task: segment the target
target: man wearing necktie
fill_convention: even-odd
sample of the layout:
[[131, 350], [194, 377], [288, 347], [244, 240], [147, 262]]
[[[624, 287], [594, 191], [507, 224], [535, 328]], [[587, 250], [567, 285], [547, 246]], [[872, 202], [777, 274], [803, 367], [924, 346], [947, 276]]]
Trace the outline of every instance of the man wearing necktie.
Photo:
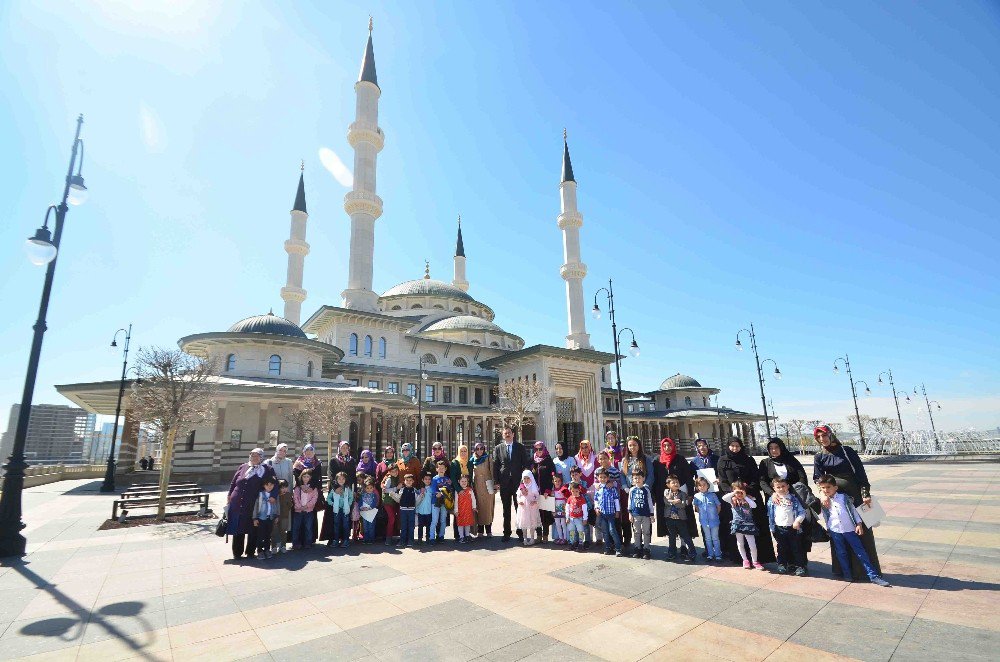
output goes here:
[[[514, 429], [512, 425], [504, 424], [502, 431], [503, 440], [494, 447], [493, 454], [493, 475], [494, 485], [499, 489], [503, 511], [503, 542], [509, 541], [511, 536], [511, 511], [512, 505], [516, 510], [515, 494], [521, 480], [521, 475], [526, 466], [526, 454], [525, 447], [519, 442], [514, 440]], [[523, 532], [518, 529], [517, 534], [520, 540], [523, 536]]]

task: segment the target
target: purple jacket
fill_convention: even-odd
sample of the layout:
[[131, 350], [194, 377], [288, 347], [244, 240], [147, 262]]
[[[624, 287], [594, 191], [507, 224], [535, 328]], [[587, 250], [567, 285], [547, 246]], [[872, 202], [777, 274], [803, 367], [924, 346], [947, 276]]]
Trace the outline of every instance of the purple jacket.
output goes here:
[[248, 478], [244, 477], [250, 467], [249, 463], [244, 463], [235, 471], [229, 490], [229, 534], [248, 534], [252, 526], [252, 511], [266, 478], [270, 477], [277, 485], [277, 481], [272, 467], [266, 464], [262, 464], [264, 470], [263, 475], [259, 477], [254, 473]]

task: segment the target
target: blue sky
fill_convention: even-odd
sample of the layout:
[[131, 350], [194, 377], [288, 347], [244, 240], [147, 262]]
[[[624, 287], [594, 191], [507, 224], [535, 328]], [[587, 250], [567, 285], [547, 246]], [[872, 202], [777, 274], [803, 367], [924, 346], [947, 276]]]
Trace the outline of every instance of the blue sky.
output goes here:
[[[533, 343], [562, 344], [566, 331], [560, 233], [556, 225], [562, 128], [567, 127], [579, 192], [587, 297], [613, 277], [621, 324], [634, 328], [643, 354], [622, 364], [626, 386], [649, 390], [677, 371], [722, 389], [721, 403], [757, 412], [759, 400], [751, 353], [734, 351], [735, 332], [753, 321], [763, 356], [777, 360], [785, 379], [765, 385], [779, 415], [842, 420], [851, 409], [847, 379], [830, 368], [844, 352], [875, 395], [861, 402], [862, 413], [889, 415], [892, 392], [875, 384], [878, 372], [891, 367], [901, 390], [927, 383], [942, 428], [1000, 426], [1000, 357], [998, 353], [1000, 172], [1000, 10], [990, 2], [873, 5], [852, 3], [467, 3], [252, 3], [84, 1], [10, 1], [0, 5], [0, 189], [6, 217], [0, 225], [0, 294], [6, 318], [0, 328], [0, 408], [19, 400], [43, 272], [25, 261], [22, 246], [60, 192], [76, 114], [83, 112], [89, 203], [70, 212], [58, 266], [35, 402], [64, 402], [52, 384], [117, 378], [120, 356], [106, 347], [115, 329], [133, 322], [136, 345], [171, 345], [184, 334], [223, 329], [242, 317], [279, 308], [287, 255], [283, 252], [300, 159], [305, 159], [309, 220], [304, 313], [338, 302], [346, 281], [348, 220], [341, 206], [345, 188], [319, 162], [323, 147], [353, 163], [346, 137], [369, 12], [372, 16], [386, 147], [379, 157], [378, 188], [386, 213], [377, 223], [375, 289], [420, 276], [428, 258], [433, 276], [450, 281], [456, 214], [462, 214], [471, 293], [497, 310], [497, 322]], [[597, 348], [611, 348], [607, 317], [587, 324]], [[927, 427], [926, 412], [911, 405], [902, 410], [906, 427]]]

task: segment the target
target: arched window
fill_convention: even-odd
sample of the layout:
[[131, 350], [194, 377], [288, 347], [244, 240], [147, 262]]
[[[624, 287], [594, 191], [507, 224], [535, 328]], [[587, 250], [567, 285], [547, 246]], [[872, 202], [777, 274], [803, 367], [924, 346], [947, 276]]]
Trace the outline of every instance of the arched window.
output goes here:
[[463, 358], [459, 357], [454, 360], [453, 365], [456, 367], [468, 367], [467, 361]]
[[364, 342], [364, 355], [367, 357], [372, 357], [373, 351], [373, 340], [370, 335], [366, 335]]
[[422, 305], [418, 304], [413, 304], [411, 307], [411, 309], [421, 309], [423, 308]]
[[394, 311], [402, 310], [402, 307], [399, 305], [395, 305], [393, 306], [392, 306], [391, 310]]
[[500, 345], [498, 342], [494, 341], [495, 342], [491, 342], [490, 345], [492, 347], [500, 347]]
[[428, 353], [423, 355], [422, 359], [424, 364], [437, 364], [436, 358], [432, 353]]
[[481, 345], [481, 342], [477, 340], [472, 340], [471, 339], [470, 344], [475, 345]]
[[463, 312], [462, 308], [460, 307], [456, 307], [452, 310], [455, 312], [459, 312], [459, 313]]
[[387, 355], [387, 342], [385, 337], [380, 337], [379, 342], [378, 357], [381, 359], [385, 359]]
[[313, 375], [313, 362], [308, 360], [307, 365], [307, 377], [312, 377]]
[[269, 362], [269, 366], [268, 370], [271, 375], [281, 375], [281, 357], [276, 354], [270, 356]]
[[357, 334], [353, 333], [349, 335], [349, 355], [356, 356], [358, 355], [358, 338]]
[[692, 401], [690, 397], [685, 397], [685, 405], [689, 407], [692, 405]]
[[602, 383], [607, 381], [606, 376], [606, 368], [602, 367], [601, 370], [601, 381]]
[[435, 309], [444, 309], [444, 306], [440, 304], [434, 304], [433, 307]]
[[228, 354], [226, 361], [226, 372], [230, 372], [234, 370], [236, 366], [236, 354]]
[[666, 398], [665, 401], [665, 407], [666, 409], [670, 409], [671, 405], [671, 402], [669, 398]]
[[707, 407], [707, 397], [703, 397], [703, 407]]

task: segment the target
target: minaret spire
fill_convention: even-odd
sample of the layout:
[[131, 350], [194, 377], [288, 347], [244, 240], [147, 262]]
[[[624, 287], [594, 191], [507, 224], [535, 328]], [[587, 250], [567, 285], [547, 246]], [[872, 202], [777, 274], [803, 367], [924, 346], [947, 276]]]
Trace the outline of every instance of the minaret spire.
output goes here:
[[288, 256], [286, 286], [281, 289], [280, 294], [285, 303], [283, 316], [297, 325], [301, 322], [301, 306], [308, 293], [302, 288], [305, 256], [309, 253], [310, 247], [306, 240], [306, 225], [308, 217], [305, 197], [304, 182], [304, 160], [300, 165], [300, 176], [294, 204], [290, 213], [291, 219], [290, 236], [283, 246]]
[[469, 284], [466, 278], [466, 259], [461, 224], [461, 217], [459, 214], [458, 219], [458, 227], [456, 249], [454, 260], [453, 280], [452, 284], [463, 291], [468, 292]]
[[576, 196], [577, 184], [573, 175], [565, 129], [563, 130], [564, 146], [562, 173], [562, 180], [560, 185], [561, 211], [557, 218], [557, 223], [563, 234], [564, 262], [559, 273], [566, 283], [568, 326], [569, 333], [566, 337], [566, 346], [571, 349], [591, 349], [584, 311], [583, 280], [587, 273], [587, 266], [581, 260], [579, 230], [583, 223], [583, 218], [577, 209], [577, 200]]
[[374, 231], [375, 221], [381, 216], [383, 208], [382, 200], [376, 195], [376, 172], [377, 156], [384, 146], [384, 135], [378, 124], [378, 103], [380, 92], [376, 76], [370, 17], [369, 26], [369, 35], [355, 92], [357, 100], [355, 121], [350, 125], [347, 138], [354, 151], [353, 188], [345, 197], [344, 208], [351, 220], [350, 250], [347, 287], [342, 293], [343, 307], [373, 312], [377, 311], [378, 296], [373, 290]]

